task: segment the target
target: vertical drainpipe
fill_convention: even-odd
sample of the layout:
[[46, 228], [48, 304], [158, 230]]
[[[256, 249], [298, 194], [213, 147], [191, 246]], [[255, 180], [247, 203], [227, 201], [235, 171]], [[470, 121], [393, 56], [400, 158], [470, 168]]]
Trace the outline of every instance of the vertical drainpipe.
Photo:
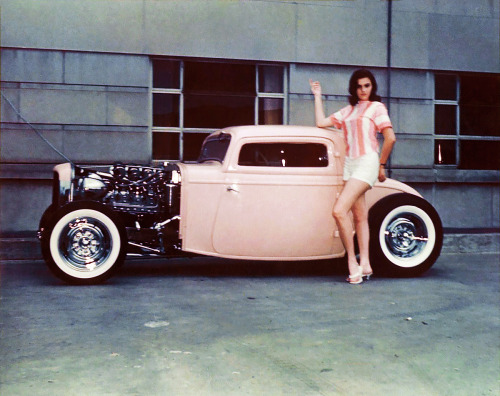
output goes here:
[[[392, 44], [392, 0], [387, 0], [388, 4], [387, 15], [388, 24], [387, 22], [387, 108], [390, 115], [391, 99], [391, 66]], [[389, 157], [388, 162], [388, 177], [391, 177], [392, 170], [391, 167], [391, 157]]]

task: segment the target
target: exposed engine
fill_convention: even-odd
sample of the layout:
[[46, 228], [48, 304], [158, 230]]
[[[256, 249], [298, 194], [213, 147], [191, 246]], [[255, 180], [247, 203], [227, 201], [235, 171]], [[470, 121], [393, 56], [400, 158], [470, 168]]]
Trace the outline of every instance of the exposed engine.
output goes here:
[[59, 177], [55, 178], [58, 191], [55, 201], [56, 205], [60, 205], [64, 202], [71, 201], [91, 200], [100, 202], [117, 212], [121, 213], [121, 219], [127, 229], [128, 243], [132, 252], [147, 253], [169, 254], [180, 248], [180, 242], [178, 238], [178, 228], [179, 224], [181, 176], [178, 166], [174, 163], [166, 163], [159, 167], [152, 167], [117, 163], [111, 166], [81, 167], [74, 167], [71, 184], [64, 183]]
[[180, 172], [175, 164], [167, 164], [159, 168], [131, 165], [126, 165], [119, 163], [111, 166], [107, 172], [95, 171], [90, 171], [84, 168], [79, 171], [83, 174], [78, 179], [75, 191], [76, 195], [84, 199], [94, 199], [111, 206], [115, 210], [135, 215], [156, 215], [156, 220], [165, 220], [168, 216], [179, 215], [180, 191]]

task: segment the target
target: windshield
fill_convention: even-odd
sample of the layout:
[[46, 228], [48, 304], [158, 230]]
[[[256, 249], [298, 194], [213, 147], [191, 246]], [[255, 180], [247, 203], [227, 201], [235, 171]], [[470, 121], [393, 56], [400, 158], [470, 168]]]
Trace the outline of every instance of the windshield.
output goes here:
[[221, 132], [221, 133], [208, 137], [205, 141], [201, 149], [200, 155], [198, 159], [199, 163], [207, 161], [214, 161], [223, 162], [231, 139], [231, 135], [226, 133]]

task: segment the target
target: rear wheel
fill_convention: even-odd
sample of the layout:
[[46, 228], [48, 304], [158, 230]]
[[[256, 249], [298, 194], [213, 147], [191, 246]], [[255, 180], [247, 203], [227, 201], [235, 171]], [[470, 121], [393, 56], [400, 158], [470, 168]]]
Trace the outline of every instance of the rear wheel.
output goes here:
[[92, 202], [76, 202], [69, 204], [55, 213], [49, 227], [46, 231], [46, 237], [42, 239], [42, 249], [48, 266], [54, 274], [65, 281], [75, 284], [92, 284], [99, 283], [110, 277], [123, 262], [126, 254], [126, 232], [119, 219], [112, 211], [100, 204]]
[[443, 241], [443, 233], [441, 221], [435, 209], [426, 201], [420, 197], [409, 194], [395, 194], [384, 198], [375, 204], [370, 211], [369, 221], [370, 225], [370, 249], [371, 263], [376, 271], [395, 276], [414, 276], [419, 275], [428, 270], [435, 262], [439, 256]]

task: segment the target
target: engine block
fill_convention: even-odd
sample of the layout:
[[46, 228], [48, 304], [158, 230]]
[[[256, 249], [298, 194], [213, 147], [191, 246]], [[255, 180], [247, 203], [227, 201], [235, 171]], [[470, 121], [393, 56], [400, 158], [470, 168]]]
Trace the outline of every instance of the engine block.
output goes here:
[[172, 172], [164, 169], [158, 168], [135, 166], [117, 164], [110, 167], [110, 172], [113, 177], [107, 194], [104, 198], [104, 203], [110, 204], [115, 210], [122, 211], [133, 214], [169, 214], [177, 210], [179, 202], [179, 184], [173, 183], [172, 176]]

